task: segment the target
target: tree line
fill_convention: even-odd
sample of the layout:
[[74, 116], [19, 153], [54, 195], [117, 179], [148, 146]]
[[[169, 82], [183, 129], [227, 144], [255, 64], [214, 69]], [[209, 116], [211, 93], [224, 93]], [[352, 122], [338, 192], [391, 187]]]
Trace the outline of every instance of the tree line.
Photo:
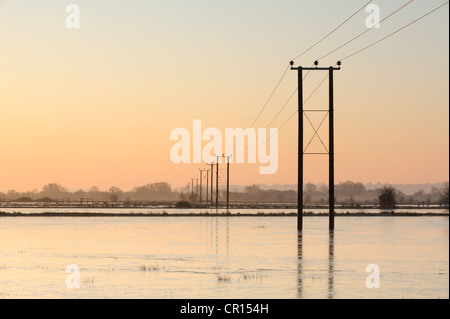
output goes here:
[[[171, 185], [165, 182], [159, 182], [136, 187], [129, 191], [124, 191], [117, 187], [113, 186], [102, 192], [96, 185], [87, 190], [70, 191], [61, 185], [56, 183], [45, 185], [40, 191], [18, 192], [11, 190], [6, 193], [0, 193], [0, 201], [31, 202], [49, 202], [61, 200], [78, 200], [82, 199], [100, 202], [134, 202], [138, 201], [157, 202], [170, 202], [185, 201], [193, 203], [199, 203], [198, 190], [179, 192], [172, 189]], [[363, 205], [375, 205], [385, 208], [394, 208], [398, 205], [425, 206], [435, 205], [448, 206], [449, 200], [449, 184], [445, 182], [442, 188], [433, 187], [430, 192], [418, 191], [411, 195], [407, 195], [391, 186], [387, 185], [381, 188], [368, 190], [362, 183], [348, 181], [335, 185], [335, 204], [351, 207], [357, 207]], [[297, 203], [297, 192], [293, 190], [262, 189], [257, 185], [250, 185], [239, 191], [230, 192], [230, 201], [236, 203]], [[304, 186], [303, 200], [306, 205], [326, 205], [328, 201], [328, 187], [323, 185], [319, 186], [309, 183]], [[226, 190], [221, 189], [219, 193], [219, 200], [223, 201], [226, 197]], [[203, 196], [203, 204], [205, 201], [205, 190]]]
[[101, 191], [98, 187], [94, 186], [87, 190], [70, 191], [61, 185], [56, 183], [47, 184], [39, 191], [37, 190], [25, 192], [18, 192], [11, 190], [6, 193], [0, 193], [0, 200], [5, 201], [28, 202], [50, 202], [62, 200], [81, 200], [101, 202], [110, 202], [149, 201], [175, 201], [179, 199], [179, 194], [173, 191], [170, 184], [163, 182], [158, 183], [153, 183], [141, 186], [135, 187], [130, 191], [124, 191], [114, 185], [105, 191]]

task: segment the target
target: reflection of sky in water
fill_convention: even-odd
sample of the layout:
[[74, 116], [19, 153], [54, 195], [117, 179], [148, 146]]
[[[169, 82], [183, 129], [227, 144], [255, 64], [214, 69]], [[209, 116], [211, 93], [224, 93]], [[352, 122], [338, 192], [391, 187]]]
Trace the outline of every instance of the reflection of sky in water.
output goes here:
[[[392, 218], [388, 217], [360, 218], [356, 217], [337, 218], [335, 233], [328, 232], [328, 218], [304, 218], [304, 232], [298, 237], [295, 217], [247, 218], [171, 217], [137, 218], [2, 218], [0, 226], [0, 298], [27, 298], [31, 297], [68, 298], [308, 298], [448, 298], [449, 279], [449, 225], [447, 217]], [[69, 263], [80, 266], [81, 288], [72, 290], [66, 288], [65, 281], [68, 274], [64, 271]], [[381, 289], [366, 289], [366, 267], [370, 264], [379, 265], [381, 272]], [[154, 270], [142, 271], [143, 265]]]

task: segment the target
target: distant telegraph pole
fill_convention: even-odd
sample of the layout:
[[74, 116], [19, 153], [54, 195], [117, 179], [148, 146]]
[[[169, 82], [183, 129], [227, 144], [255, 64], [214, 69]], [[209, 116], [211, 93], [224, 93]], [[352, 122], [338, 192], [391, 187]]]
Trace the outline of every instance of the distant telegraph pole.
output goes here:
[[[318, 66], [318, 61], [315, 62], [315, 67], [310, 67], [306, 68], [302, 67], [293, 67], [294, 63], [295, 62], [291, 61], [291, 70], [298, 70], [298, 100], [299, 107], [298, 114], [299, 118], [298, 135], [298, 229], [300, 232], [303, 228], [303, 183], [304, 155], [329, 155], [329, 229], [333, 231], [335, 227], [334, 218], [335, 213], [334, 190], [335, 186], [334, 177], [335, 173], [334, 166], [334, 157], [335, 153], [334, 144], [334, 81], [333, 75], [335, 70], [340, 70], [341, 62], [337, 63], [338, 67], [320, 68]], [[304, 123], [303, 119], [306, 112], [308, 111], [319, 112], [328, 112], [329, 120], [329, 148], [327, 153], [305, 153], [304, 146]], [[303, 89], [303, 70], [308, 71], [313, 71], [320, 70], [329, 72], [329, 110], [304, 110]]]
[[219, 183], [218, 184], [219, 176], [218, 174], [219, 170], [219, 158], [226, 158], [227, 166], [227, 190], [226, 201], [227, 213], [229, 209], [229, 195], [230, 175], [230, 161], [231, 155], [226, 156], [226, 155], [223, 154], [222, 156], [218, 156], [216, 155], [217, 162], [217, 166], [216, 171], [217, 169], [216, 176], [216, 209], [218, 209], [218, 197], [219, 191], [218, 187]]
[[216, 162], [216, 210], [218, 210], [218, 206], [219, 192], [219, 163], [218, 156], [216, 156], [217, 161]]
[[213, 206], [213, 184], [214, 168], [214, 163], [211, 163], [207, 165], [210, 165], [211, 169], [211, 206]]
[[[198, 188], [199, 179], [197, 178], [191, 178], [192, 187], [191, 192], [191, 198], [193, 201], [194, 197], [197, 202], [198, 200], [198, 196], [199, 188], [198, 190], [199, 186]], [[196, 181], [196, 183], [195, 192], [194, 191], [194, 181]], [[195, 197], [194, 196], [195, 193]]]
[[199, 202], [201, 206], [202, 203], [202, 188], [203, 174], [203, 170], [200, 170], [200, 185], [199, 198]]
[[227, 159], [227, 214], [229, 210], [229, 197], [230, 175], [230, 156], [228, 156]]
[[203, 186], [202, 181], [203, 183], [203, 173], [206, 172], [207, 181], [206, 192], [206, 205], [208, 202], [208, 192], [209, 174], [209, 170], [204, 169], [200, 169], [200, 203], [201, 205], [203, 200], [202, 198], [202, 194]]
[[206, 175], [207, 179], [206, 192], [206, 205], [208, 205], [208, 201], [209, 197], [208, 198], [209, 182], [209, 170], [204, 170], [208, 173]]

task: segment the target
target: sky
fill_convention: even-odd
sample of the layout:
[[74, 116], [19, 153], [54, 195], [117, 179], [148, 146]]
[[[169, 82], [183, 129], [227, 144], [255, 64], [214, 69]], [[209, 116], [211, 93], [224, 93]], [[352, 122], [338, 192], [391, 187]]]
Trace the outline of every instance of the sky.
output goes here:
[[[48, 183], [59, 183], [72, 190], [87, 189], [95, 185], [102, 189], [117, 186], [124, 190], [149, 183], [164, 181], [175, 187], [185, 186], [206, 164], [174, 164], [169, 154], [176, 142], [169, 138], [175, 128], [184, 128], [193, 134], [193, 120], [201, 120], [203, 129], [250, 128], [256, 118], [253, 128], [265, 128], [279, 111], [297, 86], [297, 73], [289, 70], [264, 111], [258, 116], [289, 62], [327, 34], [365, 4], [366, 0], [322, 1], [291, 0], [170, 0], [166, 1], [46, 0], [0, 0], [0, 148], [0, 192], [38, 190]], [[443, 182], [449, 179], [449, 12], [447, 6], [396, 35], [345, 61], [341, 70], [335, 72], [335, 106], [336, 182], [351, 181], [398, 184]], [[261, 164], [231, 164], [231, 184], [295, 184], [297, 180], [297, 115], [279, 131], [278, 171], [274, 174], [262, 175], [259, 170]], [[441, 0], [415, 0], [401, 11], [355, 41], [320, 62], [320, 66], [332, 66], [340, 59], [389, 34], [445, 2]], [[365, 22], [369, 14], [363, 10], [336, 32], [295, 62], [297, 66], [310, 66], [314, 61], [367, 29]], [[326, 156], [308, 156], [305, 162], [305, 182], [321, 183], [328, 181], [328, 161]], [[328, 88], [326, 83], [308, 100], [307, 109], [328, 108]], [[298, 107], [295, 95], [269, 127], [280, 128]], [[80, 9], [80, 29], [68, 29], [66, 5], [75, 3]], [[409, 1], [376, 0], [382, 18]], [[305, 82], [305, 96], [309, 95], [323, 79], [325, 73], [312, 71]], [[323, 152], [321, 142], [315, 138], [309, 152]], [[326, 146], [328, 142], [326, 122], [318, 133]], [[310, 113], [310, 120], [316, 125], [320, 123], [323, 115]], [[305, 144], [314, 132], [305, 121]]]

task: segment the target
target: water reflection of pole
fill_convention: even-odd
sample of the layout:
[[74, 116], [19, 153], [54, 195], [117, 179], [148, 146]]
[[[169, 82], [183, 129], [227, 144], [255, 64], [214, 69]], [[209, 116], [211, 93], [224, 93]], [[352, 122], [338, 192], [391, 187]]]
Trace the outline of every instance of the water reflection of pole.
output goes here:
[[302, 231], [299, 231], [298, 234], [298, 243], [297, 241], [298, 247], [297, 245], [298, 251], [298, 258], [297, 262], [298, 266], [298, 277], [297, 281], [298, 293], [298, 299], [304, 298], [303, 297], [303, 271], [302, 267], [303, 261], [303, 238]]
[[329, 233], [329, 259], [328, 280], [328, 298], [331, 299], [334, 297], [334, 230], [330, 230]]
[[219, 234], [218, 223], [219, 219], [217, 217], [216, 220], [216, 256], [218, 255], [218, 251], [219, 239]]
[[213, 245], [214, 240], [213, 229], [213, 220], [211, 217], [210, 222], [210, 244], [211, 246], [210, 247], [214, 246]]
[[227, 254], [227, 259], [228, 261], [229, 253], [229, 217], [227, 217], [226, 233], [227, 233], [226, 242], [227, 248], [226, 246]]

